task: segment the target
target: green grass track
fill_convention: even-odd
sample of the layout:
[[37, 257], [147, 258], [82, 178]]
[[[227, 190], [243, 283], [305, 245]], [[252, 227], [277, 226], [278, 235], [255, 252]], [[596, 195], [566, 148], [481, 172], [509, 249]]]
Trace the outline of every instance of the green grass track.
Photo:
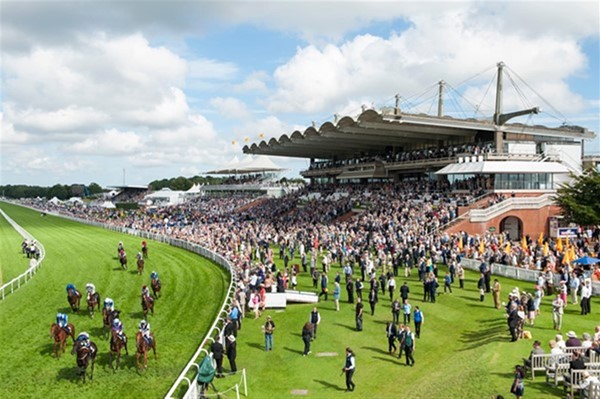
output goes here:
[[26, 256], [22, 253], [21, 246], [23, 239], [19, 233], [14, 229], [2, 215], [0, 215], [0, 285], [1, 285], [9, 281], [26, 271], [29, 266], [29, 261]]
[[[138, 276], [134, 266], [135, 255], [141, 246], [141, 239], [50, 216], [43, 217], [37, 212], [1, 202], [0, 207], [14, 220], [44, 244], [47, 254], [42, 268], [29, 283], [0, 303], [0, 382], [0, 398], [141, 398], [158, 398], [164, 396], [208, 331], [224, 299], [229, 277], [222, 268], [195, 254], [161, 243], [149, 242], [149, 256], [143, 276]], [[87, 282], [94, 283], [103, 300], [108, 295], [114, 299], [116, 308], [122, 310], [121, 317], [127, 334], [131, 341], [143, 316], [140, 301], [140, 292], [142, 284], [149, 284], [149, 273], [157, 270], [163, 283], [162, 297], [155, 303], [155, 315], [148, 318], [157, 339], [158, 362], [150, 357], [148, 370], [140, 374], [136, 371], [134, 355], [126, 356], [116, 374], [109, 368], [108, 341], [102, 337], [102, 319], [100, 313], [90, 319], [83, 299], [80, 314], [73, 314], [68, 306], [65, 289], [66, 284], [73, 283], [83, 293]], [[75, 357], [70, 354], [72, 344], [68, 342], [67, 351], [59, 360], [53, 357], [49, 329], [59, 311], [66, 312], [78, 332], [87, 331], [99, 347], [93, 383], [82, 384], [76, 373]], [[115, 254], [118, 241], [123, 241], [129, 257], [129, 270], [121, 271]], [[129, 342], [130, 355], [135, 353], [135, 343]], [[20, 242], [16, 241], [14, 251], [20, 251]]]

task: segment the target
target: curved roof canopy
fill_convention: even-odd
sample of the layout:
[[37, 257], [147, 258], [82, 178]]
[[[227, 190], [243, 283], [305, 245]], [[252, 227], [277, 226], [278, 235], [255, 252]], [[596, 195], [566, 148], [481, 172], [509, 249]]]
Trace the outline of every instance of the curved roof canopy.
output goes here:
[[248, 174], [270, 172], [277, 172], [287, 170], [275, 164], [268, 156], [257, 156], [255, 157], [248, 157], [240, 162], [233, 162], [227, 165], [222, 168], [206, 172], [206, 174], [220, 174], [224, 175], [241, 174]]
[[355, 119], [349, 116], [342, 117], [336, 124], [327, 121], [319, 127], [308, 127], [303, 132], [297, 131], [283, 135], [278, 139], [273, 138], [269, 140], [244, 146], [242, 151], [246, 154], [258, 154], [304, 158], [337, 159], [353, 158], [362, 153], [369, 152], [383, 153], [388, 147], [411, 148], [415, 145], [437, 147], [442, 142], [467, 142], [480, 132], [499, 132], [548, 137], [563, 140], [580, 140], [595, 137], [595, 134], [579, 127], [570, 127], [550, 128], [542, 126], [530, 126], [516, 123], [499, 126], [487, 120], [467, 119], [457, 119], [445, 116], [440, 117], [421, 114], [417, 115], [400, 113], [380, 113], [374, 110], [365, 110]]

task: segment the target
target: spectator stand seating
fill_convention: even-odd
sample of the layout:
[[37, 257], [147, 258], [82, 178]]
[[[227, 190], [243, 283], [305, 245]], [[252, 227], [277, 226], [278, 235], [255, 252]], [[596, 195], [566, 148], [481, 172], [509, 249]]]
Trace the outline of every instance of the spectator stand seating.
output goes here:
[[[542, 354], [533, 354], [531, 358], [531, 366], [528, 366], [525, 361], [525, 370], [531, 370], [531, 375], [532, 379], [535, 379], [535, 371], [541, 371], [545, 372], [547, 370], [548, 362], [554, 355], [547, 353]], [[570, 361], [571, 357], [571, 354], [565, 354], [566, 362]]]

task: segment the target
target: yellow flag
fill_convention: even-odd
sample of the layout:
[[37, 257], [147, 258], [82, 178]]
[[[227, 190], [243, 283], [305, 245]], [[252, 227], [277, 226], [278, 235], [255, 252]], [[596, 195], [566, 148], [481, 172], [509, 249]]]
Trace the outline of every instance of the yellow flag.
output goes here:
[[503, 234], [500, 234], [499, 237], [499, 246], [502, 247], [503, 245]]
[[528, 250], [528, 248], [527, 241], [525, 236], [522, 237], [521, 246], [523, 250]]
[[543, 232], [540, 232], [540, 234], [538, 238], [538, 242], [539, 246], [542, 246], [543, 244]]
[[549, 247], [547, 241], [545, 244], [544, 242], [543, 249], [543, 254], [544, 256], [548, 256], [549, 251]]
[[462, 235], [460, 235], [458, 245], [459, 251], [461, 252], [463, 251], [463, 247], [464, 247]]
[[511, 251], [511, 246], [510, 242], [507, 242], [505, 249], [505, 253], [508, 255], [510, 255]]
[[564, 265], [565, 263], [566, 265], [570, 264], [570, 263], [572, 259], [570, 259], [570, 255], [569, 251], [565, 251], [564, 254], [562, 261]]
[[479, 247], [479, 253], [482, 254], [485, 252], [485, 248], [483, 240], [480, 240]]
[[570, 253], [569, 253], [571, 261], [574, 261], [577, 257], [575, 249], [575, 246], [571, 246], [570, 249]]
[[556, 249], [557, 247], [558, 252], [562, 252], [563, 250], [563, 246], [561, 237], [558, 237], [557, 242]]

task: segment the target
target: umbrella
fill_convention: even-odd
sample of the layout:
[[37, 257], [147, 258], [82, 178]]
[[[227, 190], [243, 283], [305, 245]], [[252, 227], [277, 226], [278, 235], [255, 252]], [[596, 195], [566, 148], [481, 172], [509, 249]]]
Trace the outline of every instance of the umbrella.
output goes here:
[[593, 265], [599, 263], [600, 263], [600, 259], [588, 256], [584, 256], [584, 257], [574, 260], [573, 263], [576, 263], [584, 265]]

